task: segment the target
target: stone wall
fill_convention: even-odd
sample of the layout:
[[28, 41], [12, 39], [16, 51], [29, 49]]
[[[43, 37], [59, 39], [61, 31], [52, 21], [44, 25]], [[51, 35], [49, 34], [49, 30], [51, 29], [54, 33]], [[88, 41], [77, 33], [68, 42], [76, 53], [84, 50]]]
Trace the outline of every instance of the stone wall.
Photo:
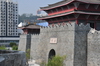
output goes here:
[[[69, 23], [67, 24], [63, 25], [65, 26], [61, 25], [54, 25], [54, 28], [53, 26], [45, 27], [41, 27], [40, 35], [39, 36], [35, 35], [32, 35], [31, 48], [31, 57], [36, 60], [39, 60], [48, 61], [48, 59], [49, 53], [51, 49], [54, 49], [56, 53], [56, 55], [63, 55], [61, 56], [66, 55], [67, 56], [66, 61], [66, 66], [69, 66], [67, 65], [72, 66], [74, 65], [72, 64], [73, 62], [74, 57], [73, 59], [74, 55], [73, 57], [74, 49], [74, 30], [75, 24], [74, 23], [70, 24]], [[57, 38], [57, 43], [50, 43], [50, 39], [53, 38]]]
[[81, 22], [81, 24], [75, 26], [75, 36], [74, 41], [75, 39], [74, 43], [75, 41], [74, 46], [74, 66], [87, 66], [87, 40], [88, 32], [89, 32], [91, 28], [90, 28], [89, 24], [85, 25], [84, 26]]
[[[21, 51], [9, 51], [5, 50], [7, 51], [3, 50], [0, 50], [0, 66], [26, 66], [26, 60], [25, 53]], [[2, 53], [1, 54], [1, 52], [2, 52]]]
[[31, 35], [31, 51], [30, 52], [31, 58], [35, 60], [40, 58], [39, 52], [40, 54], [39, 49], [40, 49], [39, 46], [39, 40], [40, 42], [39, 38], [39, 34], [33, 34], [35, 35]]
[[97, 31], [93, 29], [92, 28], [88, 35], [88, 44], [87, 48], [88, 46], [88, 52], [87, 57], [88, 63], [87, 61], [88, 65], [89, 66], [100, 66], [100, 31]]
[[[32, 37], [28, 37], [28, 35], [21, 35], [21, 37], [20, 41], [21, 41], [19, 46], [20, 46], [19, 48], [24, 51], [26, 50], [28, 44], [29, 45], [31, 46], [31, 58], [37, 61], [38, 62], [44, 61], [47, 62], [49, 57], [50, 51], [53, 49], [54, 50], [56, 55], [61, 55], [61, 56], [65, 55], [66, 57], [65, 61], [63, 62], [65, 62], [65, 66], [100, 66], [100, 58], [99, 60], [100, 56], [99, 57], [100, 53], [99, 49], [100, 39], [100, 33], [99, 31], [91, 30], [90, 26], [89, 24], [85, 25], [82, 24], [78, 25], [74, 23], [76, 22], [73, 22], [69, 23], [62, 24], [56, 25], [58, 24], [51, 25], [47, 27], [41, 27], [40, 32], [40, 34], [29, 35]], [[55, 41], [57, 42], [52, 42]], [[29, 43], [30, 42], [32, 43]]]
[[[33, 35], [31, 36], [35, 38], [33, 39], [32, 37], [31, 50], [34, 51], [36, 52], [34, 53], [35, 52], [31, 52], [31, 57], [34, 59], [40, 59], [45, 61], [49, 61], [48, 60], [49, 53], [51, 49], [54, 49], [56, 53], [56, 55], [66, 55], [67, 57], [65, 61], [65, 66], [86, 66], [87, 64], [87, 35], [90, 29], [89, 25], [84, 26], [83, 24], [77, 25], [73, 22], [71, 23], [67, 23], [63, 25], [59, 24], [61, 25], [56, 25], [56, 24], [52, 26], [51, 24], [49, 27], [41, 27], [40, 35], [38, 37], [35, 35]], [[56, 38], [57, 39], [57, 43], [50, 43], [50, 39], [52, 38]], [[38, 39], [37, 42], [35, 40]], [[35, 54], [37, 55], [34, 55]]]
[[19, 45], [18, 50], [24, 51], [24, 52], [28, 49], [30, 49], [31, 45], [31, 35], [25, 34], [21, 34], [23, 35], [20, 35]]

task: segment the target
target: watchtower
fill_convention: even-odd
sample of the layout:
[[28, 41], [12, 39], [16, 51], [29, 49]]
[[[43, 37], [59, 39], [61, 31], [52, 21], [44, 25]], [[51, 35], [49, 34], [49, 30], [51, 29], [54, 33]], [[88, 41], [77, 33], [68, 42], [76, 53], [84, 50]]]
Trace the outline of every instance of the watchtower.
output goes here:
[[41, 20], [46, 20], [49, 24], [53, 24], [58, 23], [59, 24], [60, 23], [64, 23], [69, 22], [70, 24], [71, 21], [75, 21], [76, 24], [80, 24], [81, 23], [85, 24], [90, 23], [90, 25], [91, 27], [96, 29], [100, 29], [99, 25], [100, 27], [100, 12], [99, 14], [100, 10], [100, 1], [98, 0], [63, 0], [63, 1], [52, 4], [49, 4], [49, 5], [45, 7], [41, 7], [41, 10], [44, 10], [47, 14], [48, 12], [48, 16], [46, 16], [38, 19]]
[[[88, 38], [86, 37], [89, 37], [88, 34], [91, 28], [98, 30], [100, 30], [100, 12], [99, 14], [100, 10], [100, 1], [98, 0], [64, 0], [53, 4], [49, 4], [49, 5], [45, 7], [40, 7], [42, 11], [43, 9], [47, 14], [48, 12], [48, 16], [45, 16], [41, 18], [38, 19], [40, 20], [44, 20], [48, 22], [51, 29], [46, 30], [44, 29], [46, 31], [52, 33], [47, 35], [50, 35], [48, 36], [51, 42], [50, 44], [55, 43], [59, 45], [49, 45], [49, 46], [53, 48], [56, 47], [55, 53], [58, 54], [64, 55], [65, 52], [65, 55], [67, 55], [68, 59], [65, 60], [67, 60], [66, 62], [66, 66], [89, 66], [93, 65], [94, 61], [91, 61], [90, 59], [92, 56], [90, 57], [90, 53], [89, 55], [87, 54], [88, 52], [86, 51], [92, 51], [87, 47], [90, 46], [86, 43], [88, 43]], [[58, 51], [56, 48], [57, 48], [61, 49]], [[70, 53], [67, 51], [65, 50], [69, 50], [70, 52]], [[58, 27], [56, 26], [60, 26], [60, 28]], [[89, 58], [87, 61], [88, 56], [89, 57]], [[94, 65], [98, 65], [96, 64], [98, 63], [94, 64]], [[64, 26], [68, 25], [67, 26], [67, 27]], [[70, 47], [71, 49], [68, 48]], [[97, 60], [96, 57], [95, 59]], [[63, 46], [63, 50], [62, 48]], [[62, 53], [63, 51], [64, 53]], [[62, 35], [63, 34], [65, 35]], [[52, 42], [53, 41], [55, 42]]]

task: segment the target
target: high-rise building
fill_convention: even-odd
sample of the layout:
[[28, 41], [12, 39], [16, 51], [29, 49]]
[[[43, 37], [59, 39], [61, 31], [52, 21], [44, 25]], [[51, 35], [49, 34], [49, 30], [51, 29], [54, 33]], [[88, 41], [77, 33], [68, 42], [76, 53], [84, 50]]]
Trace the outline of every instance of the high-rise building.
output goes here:
[[[13, 2], [12, 0], [0, 0], [0, 43], [3, 43], [4, 42], [5, 43], [5, 42], [8, 42], [9, 43], [9, 41], [13, 41], [14, 42], [15, 40], [14, 40], [14, 37], [18, 37], [17, 25], [18, 26], [18, 4], [16, 2]], [[8, 40], [5, 40], [3, 39], [3, 40], [1, 40], [2, 38], [6, 38], [7, 39], [8, 38]], [[13, 39], [11, 39], [9, 40], [9, 38], [13, 37]], [[8, 38], [8, 37], [10, 37]], [[14, 41], [13, 41], [14, 40]]]
[[1, 11], [0, 15], [1, 19], [0, 17], [0, 36], [18, 36], [17, 28], [18, 22], [18, 4], [13, 2], [10, 0], [1, 0], [0, 3], [1, 4], [0, 9], [0, 13]]

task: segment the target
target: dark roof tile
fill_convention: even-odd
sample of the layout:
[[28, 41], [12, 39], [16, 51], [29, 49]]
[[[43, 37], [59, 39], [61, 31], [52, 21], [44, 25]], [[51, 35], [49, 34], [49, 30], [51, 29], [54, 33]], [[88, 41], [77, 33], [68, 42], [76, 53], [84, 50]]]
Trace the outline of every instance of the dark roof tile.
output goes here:
[[22, 29], [26, 28], [31, 29], [40, 29], [40, 26], [38, 25], [29, 24], [31, 25], [27, 25], [23, 27], [19, 27]]
[[50, 6], [42, 7], [39, 8], [43, 9], [47, 9], [52, 8], [66, 4], [73, 1], [78, 1], [88, 3], [96, 4], [100, 4], [100, 0], [65, 0], [52, 4], [48, 5]]

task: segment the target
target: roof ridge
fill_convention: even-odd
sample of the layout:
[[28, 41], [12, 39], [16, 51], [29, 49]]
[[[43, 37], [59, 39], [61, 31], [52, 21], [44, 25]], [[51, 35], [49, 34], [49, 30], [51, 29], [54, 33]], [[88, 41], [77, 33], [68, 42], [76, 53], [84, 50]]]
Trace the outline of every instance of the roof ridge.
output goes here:
[[48, 4], [48, 6], [44, 7], [40, 7], [42, 10], [42, 8], [46, 8], [46, 7], [55, 5], [61, 3], [65, 3], [66, 1], [70, 2], [75, 0], [63, 0], [52, 4]]
[[100, 1], [98, 0], [63, 0], [56, 3], [52, 4], [47, 5], [49, 6], [44, 7], [40, 7], [41, 9], [46, 10], [50, 9], [61, 6], [68, 4], [74, 1], [82, 2], [87, 3], [96, 4], [100, 4]]

